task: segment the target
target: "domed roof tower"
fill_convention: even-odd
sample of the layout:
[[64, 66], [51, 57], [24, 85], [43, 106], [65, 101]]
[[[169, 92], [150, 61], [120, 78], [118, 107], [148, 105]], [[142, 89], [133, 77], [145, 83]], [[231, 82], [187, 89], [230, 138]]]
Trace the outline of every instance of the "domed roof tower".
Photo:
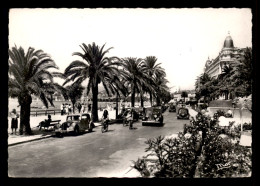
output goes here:
[[209, 65], [211, 62], [209, 58], [208, 56], [208, 58], [205, 65], [208, 66], [209, 66]]
[[228, 36], [226, 38], [224, 42], [224, 44], [223, 48], [234, 48], [233, 40], [232, 39], [229, 32], [228, 31]]

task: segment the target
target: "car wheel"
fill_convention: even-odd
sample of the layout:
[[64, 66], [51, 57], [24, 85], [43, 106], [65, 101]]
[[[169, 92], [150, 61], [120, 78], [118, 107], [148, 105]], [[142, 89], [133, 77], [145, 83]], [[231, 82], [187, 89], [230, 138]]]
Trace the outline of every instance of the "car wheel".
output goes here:
[[160, 123], [163, 124], [163, 119], [164, 121], [163, 115], [160, 120]]
[[104, 125], [102, 125], [101, 128], [101, 132], [104, 133], [105, 131], [106, 130]]
[[62, 137], [62, 133], [58, 132], [55, 133], [56, 137]]
[[74, 130], [74, 134], [77, 135], [79, 134], [79, 127], [77, 125]]

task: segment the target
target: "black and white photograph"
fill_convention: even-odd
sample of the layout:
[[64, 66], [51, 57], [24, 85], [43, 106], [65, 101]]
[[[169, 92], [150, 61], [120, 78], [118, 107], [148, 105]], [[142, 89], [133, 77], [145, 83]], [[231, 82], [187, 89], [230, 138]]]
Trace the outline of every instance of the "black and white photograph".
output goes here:
[[8, 14], [8, 126], [7, 130], [8, 178], [185, 178], [250, 178], [252, 174], [252, 119], [253, 65], [252, 9], [247, 8], [82, 8], [10, 8]]

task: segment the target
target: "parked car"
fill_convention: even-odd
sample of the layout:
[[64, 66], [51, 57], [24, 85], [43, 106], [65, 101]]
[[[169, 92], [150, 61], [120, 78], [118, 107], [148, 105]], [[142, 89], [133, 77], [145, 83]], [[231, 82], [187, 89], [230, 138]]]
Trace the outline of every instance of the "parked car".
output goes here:
[[162, 113], [162, 108], [160, 107], [150, 107], [145, 109], [144, 116], [142, 120], [142, 124], [143, 126], [148, 125], [158, 125], [162, 126], [163, 124], [163, 118], [164, 120]]
[[189, 119], [190, 116], [189, 111], [186, 107], [182, 106], [183, 107], [178, 107], [177, 112], [177, 119]]
[[172, 103], [171, 103], [169, 107], [169, 112], [176, 112], [176, 105]]
[[66, 119], [66, 122], [64, 122], [61, 124], [59, 124], [55, 125], [55, 132], [56, 136], [59, 136], [64, 134], [65, 133], [71, 133], [77, 135], [82, 132], [85, 132], [87, 129], [90, 133], [94, 127], [95, 127], [93, 122], [91, 121], [90, 116], [88, 113], [84, 113], [82, 114], [76, 114], [68, 115]]

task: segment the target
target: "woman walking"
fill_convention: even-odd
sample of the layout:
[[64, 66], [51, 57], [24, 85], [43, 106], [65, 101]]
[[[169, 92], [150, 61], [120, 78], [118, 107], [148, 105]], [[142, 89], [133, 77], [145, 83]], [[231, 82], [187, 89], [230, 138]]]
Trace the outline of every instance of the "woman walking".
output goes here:
[[11, 111], [11, 116], [12, 120], [11, 121], [11, 125], [12, 133], [10, 134], [13, 134], [13, 130], [15, 130], [15, 134], [16, 136], [16, 131], [18, 127], [18, 121], [19, 115], [17, 114], [15, 109], [13, 109], [12, 113]]

